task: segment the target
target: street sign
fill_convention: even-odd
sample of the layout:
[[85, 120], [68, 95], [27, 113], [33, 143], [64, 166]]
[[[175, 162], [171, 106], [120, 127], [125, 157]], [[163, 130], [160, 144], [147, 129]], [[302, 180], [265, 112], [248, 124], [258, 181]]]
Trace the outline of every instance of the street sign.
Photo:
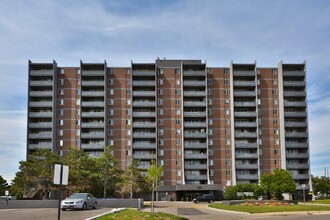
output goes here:
[[[68, 183], [68, 177], [69, 167], [64, 165], [56, 164], [55, 163], [54, 176], [54, 184], [61, 185], [59, 184], [63, 185], [67, 185]], [[60, 183], [61, 177], [60, 179], [61, 175], [60, 176], [61, 172], [61, 166], [63, 167], [62, 174], [62, 183]]]
[[9, 191], [7, 189], [5, 192], [5, 196], [9, 196]]
[[302, 188], [305, 188], [306, 186], [306, 184], [302, 184]]

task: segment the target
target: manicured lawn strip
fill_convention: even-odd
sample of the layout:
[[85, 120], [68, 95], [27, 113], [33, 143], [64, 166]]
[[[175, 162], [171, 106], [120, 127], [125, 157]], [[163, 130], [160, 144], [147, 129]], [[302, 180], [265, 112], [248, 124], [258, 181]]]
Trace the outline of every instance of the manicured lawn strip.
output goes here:
[[304, 205], [299, 205], [279, 206], [255, 206], [235, 205], [230, 206], [228, 205], [216, 204], [212, 204], [208, 206], [210, 207], [220, 209], [228, 210], [232, 211], [247, 212], [252, 214], [257, 213], [279, 212], [302, 211], [330, 211], [330, 207], [325, 206], [321, 206], [307, 205], [304, 209]]
[[105, 216], [96, 219], [99, 220], [111, 220], [115, 219], [126, 220], [188, 220], [185, 218], [181, 217], [165, 213], [162, 213], [158, 212], [153, 215], [150, 214], [150, 212], [138, 211], [130, 209], [127, 209], [113, 214], [109, 214]]
[[323, 204], [330, 204], [330, 199], [326, 199], [328, 200], [319, 200], [311, 201], [312, 203]]

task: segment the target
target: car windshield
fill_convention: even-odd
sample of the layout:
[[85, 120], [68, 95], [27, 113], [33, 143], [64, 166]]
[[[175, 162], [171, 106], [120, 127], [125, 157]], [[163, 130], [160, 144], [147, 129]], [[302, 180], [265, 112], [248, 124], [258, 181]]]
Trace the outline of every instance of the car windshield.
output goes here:
[[87, 194], [74, 194], [70, 196], [69, 199], [82, 199], [86, 198]]

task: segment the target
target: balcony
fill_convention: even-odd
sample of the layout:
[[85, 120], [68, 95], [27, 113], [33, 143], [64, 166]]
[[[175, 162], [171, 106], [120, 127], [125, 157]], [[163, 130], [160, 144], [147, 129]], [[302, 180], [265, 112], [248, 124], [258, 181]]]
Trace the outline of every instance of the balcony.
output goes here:
[[156, 117], [156, 112], [133, 112], [133, 117]]
[[187, 128], [199, 128], [203, 127], [203, 128], [207, 126], [207, 123], [205, 122], [184, 122], [184, 127]]
[[258, 143], [256, 142], [251, 142], [253, 143], [247, 142], [235, 141], [235, 148], [258, 148]]
[[202, 111], [200, 112], [184, 112], [184, 117], [206, 117], [207, 113], [206, 115], [206, 111]]
[[256, 107], [256, 102], [240, 102], [236, 101], [235, 103], [234, 101], [234, 107]]
[[306, 96], [306, 92], [304, 91], [284, 91], [284, 97], [304, 97]]
[[53, 69], [45, 69], [43, 70], [30, 70], [30, 76], [53, 76]]
[[154, 91], [133, 91], [133, 96], [136, 97], [134, 96], [141, 97], [154, 97], [156, 96], [156, 92]]
[[310, 177], [309, 174], [292, 174], [293, 179], [296, 180], [309, 180]]
[[192, 80], [184, 80], [183, 82], [183, 86], [206, 86], [206, 81], [202, 80], [204, 81]]
[[295, 164], [291, 163], [287, 163], [286, 166], [287, 169], [309, 169], [309, 164], [307, 163], [297, 163]]
[[139, 164], [138, 167], [138, 169], [144, 170], [148, 170], [149, 169], [151, 165], [149, 164]]
[[101, 122], [82, 122], [81, 124], [81, 128], [103, 128], [105, 126], [103, 121]]
[[105, 71], [103, 70], [82, 70], [81, 73], [82, 76], [103, 76], [105, 75]]
[[255, 111], [251, 112], [253, 111], [249, 112], [234, 112], [234, 116], [237, 117], [257, 117], [257, 113]]
[[46, 142], [44, 143], [30, 144], [28, 145], [28, 149], [32, 150], [36, 148], [47, 149], [52, 149], [52, 143], [50, 142]]
[[133, 149], [156, 149], [156, 143], [144, 142], [135, 142], [137, 143], [133, 143]]
[[234, 123], [235, 127], [257, 127], [257, 123], [255, 122], [236, 122]]
[[155, 71], [141, 70], [134, 70], [132, 74], [134, 76], [155, 76]]
[[185, 170], [206, 170], [208, 166], [206, 165], [208, 164], [185, 164], [184, 167]]
[[51, 139], [52, 137], [52, 132], [40, 132], [38, 133], [29, 133], [29, 138], [32, 139]]
[[283, 76], [298, 77], [303, 77], [305, 76], [305, 72], [303, 71], [283, 71]]
[[286, 134], [285, 132], [285, 137], [290, 138], [306, 138], [308, 137], [308, 133], [306, 132], [287, 132]]
[[207, 180], [207, 175], [199, 175], [201, 174], [197, 175], [191, 175], [185, 174], [185, 179], [188, 180]]
[[87, 133], [81, 133], [81, 138], [88, 139], [104, 139], [105, 134], [103, 133], [105, 132], [91, 132]]
[[256, 76], [256, 75], [255, 71], [235, 71], [234, 69], [233, 75], [236, 76]]
[[30, 118], [51, 118], [53, 113], [51, 112], [30, 112], [29, 115]]
[[[306, 191], [310, 191], [310, 185], [309, 184], [305, 184], [305, 188], [304, 188]], [[300, 183], [298, 186], [297, 184], [296, 190], [303, 190], [303, 189], [302, 185]]]
[[184, 97], [206, 97], [206, 92], [204, 91], [184, 91], [183, 94]]
[[156, 138], [156, 133], [154, 132], [134, 132], [133, 134], [133, 138]]
[[306, 102], [304, 101], [284, 101], [284, 106], [287, 107], [306, 107]]
[[136, 159], [149, 159], [147, 160], [156, 159], [157, 157], [157, 155], [155, 154], [133, 154], [133, 158]]
[[81, 115], [82, 117], [87, 118], [92, 118], [96, 117], [100, 118], [101, 116], [101, 118], [105, 117], [105, 116], [104, 112], [82, 112]]
[[53, 85], [53, 81], [51, 80], [31, 80], [29, 85], [31, 86], [40, 87], [45, 87], [43, 86], [51, 87]]
[[307, 123], [305, 122], [285, 122], [285, 127], [307, 127]]
[[206, 153], [204, 154], [186, 154], [184, 155], [184, 159], [207, 159], [208, 157]]
[[104, 105], [104, 101], [82, 101], [81, 104], [82, 107], [104, 107], [105, 103]]
[[287, 148], [308, 148], [308, 144], [305, 142], [285, 142], [286, 149]]
[[237, 97], [254, 97], [256, 96], [256, 92], [254, 91], [234, 91], [234, 96]]
[[258, 159], [258, 154], [256, 153], [236, 153], [235, 156], [236, 159]]
[[133, 128], [155, 128], [157, 126], [156, 123], [157, 122], [133, 122]]
[[284, 115], [286, 117], [307, 117], [307, 113], [305, 112], [299, 111], [301, 112], [285, 112]]
[[29, 106], [32, 107], [52, 107], [52, 102], [50, 101], [31, 101], [30, 103], [29, 101]]
[[32, 122], [28, 123], [30, 129], [31, 128], [52, 128], [52, 122], [43, 122], [31, 123]]
[[309, 154], [307, 153], [286, 153], [286, 158], [291, 159], [299, 159], [297, 158], [302, 159], [307, 159], [309, 158]]
[[238, 169], [258, 169], [258, 167], [259, 167], [257, 163], [253, 164], [253, 163], [248, 164], [250, 163], [243, 163], [245, 164], [241, 163], [236, 163], [235, 165], [237, 170]]
[[85, 87], [89, 86], [96, 87], [97, 85], [97, 87], [101, 86], [99, 87], [105, 86], [105, 82], [103, 80], [99, 81], [101, 80], [96, 81], [96, 80], [91, 81], [93, 80], [90, 80], [86, 81], [88, 80], [83, 80], [81, 83], [82, 86], [87, 86]]
[[239, 87], [254, 87], [256, 86], [256, 82], [254, 81], [235, 81], [233, 82], [234, 86]]
[[147, 80], [141, 81], [143, 80], [135, 80], [137, 81], [133, 81], [133, 86], [150, 86], [148, 87], [152, 86], [154, 87], [156, 83], [155, 83], [154, 79], [153, 81]]
[[237, 180], [259, 180], [259, 178], [258, 174], [253, 174], [241, 175], [237, 174], [236, 177]]
[[307, 84], [303, 81], [284, 81], [283, 84], [284, 86], [289, 87], [305, 87], [306, 85]]
[[155, 107], [156, 103], [155, 101], [133, 101], [133, 107]]
[[90, 150], [97, 149], [101, 149], [103, 150], [105, 146], [104, 143], [105, 142], [101, 142], [99, 143], [87, 143], [81, 144], [81, 148], [84, 149], [92, 149]]
[[185, 142], [184, 144], [184, 148], [187, 149], [203, 149], [207, 148], [207, 143], [202, 142], [200, 143], [189, 142]]
[[30, 91], [30, 97], [52, 97], [52, 91]]
[[235, 132], [235, 137], [238, 138], [257, 138], [257, 133], [255, 132]]
[[206, 101], [184, 101], [184, 107], [205, 107], [206, 105]]
[[81, 96], [86, 97], [101, 97], [105, 96], [105, 92], [103, 91], [82, 91], [82, 92]]
[[207, 138], [207, 133], [193, 132], [185, 132], [184, 135], [185, 138]]
[[185, 71], [183, 72], [183, 76], [206, 76], [206, 72], [203, 70], [204, 71], [200, 71], [194, 70], [195, 71], [191, 70], [187, 70], [189, 71]]

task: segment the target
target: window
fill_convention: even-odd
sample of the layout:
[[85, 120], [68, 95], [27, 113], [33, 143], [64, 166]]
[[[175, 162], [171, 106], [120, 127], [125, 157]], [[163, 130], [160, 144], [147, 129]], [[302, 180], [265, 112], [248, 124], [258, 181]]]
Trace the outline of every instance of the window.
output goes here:
[[228, 135], [230, 134], [230, 129], [228, 128], [225, 129], [225, 134]]
[[131, 109], [127, 109], [126, 111], [126, 115], [131, 115], [132, 110]]
[[209, 125], [213, 125], [213, 119], [208, 119], [208, 123]]
[[159, 85], [163, 85], [163, 79], [159, 79], [158, 82]]
[[209, 145], [213, 145], [213, 139], [209, 139]]
[[82, 101], [80, 99], [76, 99], [76, 105], [80, 105], [80, 101]]
[[58, 92], [59, 95], [64, 95], [64, 90], [63, 89], [59, 89]]
[[226, 125], [230, 125], [230, 120], [229, 119], [225, 119], [225, 123]]
[[176, 109], [176, 115], [180, 115], [180, 109]]
[[164, 120], [162, 119], [158, 119], [158, 125], [163, 125], [164, 124]]
[[176, 119], [175, 121], [176, 125], [180, 125], [181, 123], [180, 124], [180, 119]]
[[164, 130], [162, 129], [158, 129], [158, 135], [163, 135], [164, 134]]
[[176, 85], [180, 85], [180, 80], [176, 80]]
[[226, 159], [225, 162], [226, 165], [230, 165], [230, 159]]
[[112, 129], [108, 129], [108, 134], [109, 136], [113, 136], [114, 134], [114, 130]]
[[130, 74], [131, 71], [130, 68], [126, 68], [126, 74]]
[[181, 132], [180, 129], [176, 129], [176, 135], [180, 135]]
[[229, 99], [224, 99], [224, 103], [225, 105], [229, 105]]
[[113, 89], [109, 89], [108, 91], [109, 95], [113, 95], [114, 94], [114, 90]]
[[[164, 166], [164, 160], [160, 160], [160, 165], [163, 166]], [[163, 176], [164, 175], [164, 171], [162, 175]]]
[[59, 140], [59, 146], [63, 146], [63, 140]]
[[64, 69], [61, 69], [60, 72], [62, 74], [64, 74]]
[[225, 109], [225, 115], [229, 115], [229, 109]]
[[176, 173], [177, 176], [181, 176], [181, 170], [177, 170]]
[[162, 146], [163, 144], [164, 146], [164, 140], [162, 139], [158, 139], [158, 145]]
[[213, 112], [212, 109], [208, 109], [208, 115], [212, 115]]
[[158, 113], [159, 115], [163, 115], [163, 109], [158, 109]]
[[80, 85], [80, 80], [79, 79], [76, 81], [77, 85]]
[[213, 135], [213, 129], [208, 129], [208, 135]]
[[181, 145], [181, 140], [180, 139], [176, 139], [176, 145]]
[[165, 150], [161, 149], [159, 150], [158, 151], [158, 155], [160, 156], [164, 156], [164, 151]]
[[76, 130], [76, 135], [79, 136], [80, 136], [80, 130]]
[[278, 135], [279, 134], [279, 130], [278, 129], [274, 129], [273, 131], [274, 135]]
[[61, 129], [58, 130], [58, 135], [61, 136], [63, 136], [63, 130]]
[[208, 89], [208, 91], [207, 89], [208, 95], [212, 95], [212, 89]]
[[212, 99], [208, 99], [208, 105], [212, 105]]
[[76, 112], [77, 115], [80, 115], [80, 109], [77, 109]]
[[229, 73], [229, 69], [224, 69], [224, 74], [228, 74]]
[[108, 122], [109, 125], [113, 125], [114, 123], [113, 119], [109, 119]]
[[126, 85], [130, 85], [131, 84], [131, 80], [130, 79], [126, 79]]
[[59, 99], [59, 105], [64, 105], [64, 100], [63, 99]]
[[213, 150], [211, 149], [208, 150], [208, 155], [212, 155], [211, 156], [213, 155]]
[[130, 119], [126, 119], [126, 125], [131, 125], [131, 120]]
[[274, 149], [274, 154], [277, 155], [279, 155], [279, 149], [277, 148]]
[[181, 164], [181, 160], [176, 160], [176, 166], [180, 166]]
[[261, 105], [261, 99], [257, 99], [257, 104], [260, 105]]
[[211, 166], [215, 165], [214, 164], [213, 160], [209, 160], [209, 165]]
[[76, 125], [80, 125], [80, 120], [76, 120]]
[[114, 100], [112, 99], [108, 99], [108, 103], [109, 105], [113, 105], [114, 104]]
[[129, 105], [131, 104], [131, 99], [126, 99], [126, 104]]
[[274, 160], [274, 164], [277, 165], [281, 164], [280, 163], [280, 160]]
[[126, 95], [130, 95], [131, 94], [131, 90], [130, 89], [126, 89]]
[[131, 130], [129, 129], [126, 130], [126, 135], [129, 136], [131, 135]]
[[272, 89], [272, 95], [277, 95], [277, 89]]
[[131, 151], [130, 150], [126, 150], [126, 154], [127, 156], [131, 156]]
[[274, 140], [274, 145], [279, 145], [279, 140], [280, 139], [276, 138]]
[[176, 99], [175, 102], [176, 105], [180, 105], [180, 99]]
[[226, 176], [230, 176], [231, 175], [231, 171], [230, 170], [226, 170]]
[[277, 80], [272, 80], [272, 84], [275, 85], [277, 85]]
[[108, 111], [109, 115], [114, 115], [114, 110], [113, 109], [109, 109]]
[[278, 105], [278, 99], [273, 99], [273, 105]]
[[212, 79], [207, 79], [207, 84], [210, 85], [212, 84]]
[[64, 85], [64, 79], [59, 79], [59, 83], [60, 85]]
[[278, 124], [278, 120], [277, 119], [273, 119], [273, 124], [276, 125]]
[[229, 145], [230, 145], [230, 139], [226, 139], [225, 141], [226, 143], [224, 144]]
[[76, 95], [80, 95], [81, 94], [81, 90], [79, 89], [76, 90]]
[[63, 109], [59, 109], [58, 114], [60, 115], [64, 115], [64, 110]]
[[127, 140], [126, 144], [127, 146], [131, 146], [131, 140]]
[[214, 175], [214, 171], [213, 170], [209, 170], [209, 176], [213, 176]]
[[114, 145], [114, 141], [112, 140], [108, 140], [109, 145], [112, 146]]
[[228, 148], [225, 149], [225, 154], [228, 155], [230, 154], [230, 149]]
[[163, 105], [163, 99], [158, 99], [158, 105]]
[[278, 114], [278, 109], [273, 109], [273, 114], [276, 115]]
[[180, 74], [180, 69], [178, 68], [175, 69], [175, 74]]
[[109, 85], [113, 85], [114, 83], [114, 79], [109, 79], [108, 82]]
[[224, 89], [224, 95], [229, 95], [229, 90], [228, 89]]
[[228, 85], [229, 84], [229, 80], [228, 79], [224, 79], [224, 85]]
[[160, 67], [158, 72], [161, 76], [163, 73], [163, 69], [161, 68]]
[[175, 95], [180, 95], [180, 89], [175, 89]]

